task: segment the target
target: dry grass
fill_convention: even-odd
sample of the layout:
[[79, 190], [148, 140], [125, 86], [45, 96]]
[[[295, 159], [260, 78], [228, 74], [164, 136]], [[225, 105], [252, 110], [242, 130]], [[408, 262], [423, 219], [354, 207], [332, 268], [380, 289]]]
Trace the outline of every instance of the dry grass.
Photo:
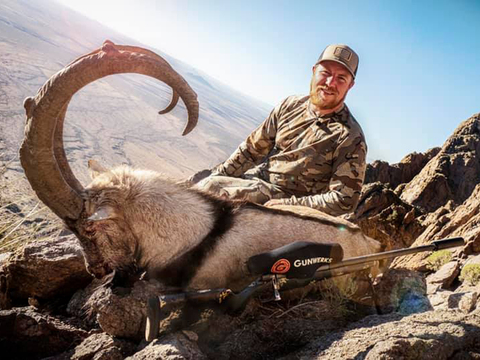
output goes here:
[[450, 261], [451, 261], [453, 255], [452, 254], [449, 250], [439, 250], [441, 251], [436, 251], [434, 252], [429, 256], [425, 259], [427, 269], [431, 270], [432, 271], [438, 271], [442, 266]]
[[12, 251], [30, 242], [38, 240], [42, 240], [58, 237], [62, 229], [62, 224], [38, 199], [30, 188], [28, 183], [22, 175], [9, 170], [9, 166], [18, 159], [12, 159], [7, 162], [0, 160], [0, 253]]

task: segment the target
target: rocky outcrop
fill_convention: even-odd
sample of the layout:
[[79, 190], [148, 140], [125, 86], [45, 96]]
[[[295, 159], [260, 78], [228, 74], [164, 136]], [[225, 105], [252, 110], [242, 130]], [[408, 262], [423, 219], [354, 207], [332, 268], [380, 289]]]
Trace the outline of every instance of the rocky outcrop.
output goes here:
[[[360, 201], [357, 210], [347, 218], [360, 226], [365, 233], [382, 242], [387, 249], [428, 244], [432, 241], [443, 238], [461, 236], [465, 238], [468, 244], [464, 251], [466, 255], [480, 251], [480, 229], [478, 229], [480, 201], [480, 114], [476, 114], [460, 124], [453, 134], [442, 147], [429, 150], [426, 154], [409, 154], [398, 164], [390, 165], [377, 162], [370, 166], [367, 175], [368, 183], [363, 187]], [[396, 259], [392, 267], [426, 271], [423, 260], [429, 255], [424, 253]], [[404, 170], [404, 175], [400, 176], [400, 169]]]
[[[465, 256], [480, 252], [480, 183], [475, 188], [468, 199], [461, 205], [456, 207], [450, 202], [424, 217], [423, 222], [425, 230], [417, 239], [414, 244], [416, 246], [427, 244], [434, 240], [450, 237], [455, 237], [459, 236], [464, 237], [467, 245], [461, 251]], [[396, 259], [393, 263], [393, 267], [400, 268], [406, 268], [414, 270], [425, 270], [425, 266], [424, 259], [429, 255], [424, 253], [404, 257]]]
[[400, 184], [409, 183], [440, 150], [440, 147], [435, 147], [424, 153], [419, 153], [415, 152], [406, 156], [398, 163], [391, 165], [387, 162], [379, 160], [367, 165], [365, 180], [365, 184], [368, 184], [376, 182], [380, 182], [387, 185], [392, 189], [396, 189]]
[[477, 114], [460, 124], [453, 134], [445, 143], [438, 154], [425, 166], [415, 178], [406, 185], [402, 192], [401, 197], [407, 203], [418, 206], [429, 212], [436, 210], [451, 200], [456, 204], [461, 204], [470, 196], [476, 185], [480, 183], [480, 114]]
[[425, 228], [418, 219], [421, 214], [419, 209], [401, 200], [397, 194], [386, 185], [379, 182], [375, 182], [364, 186], [362, 190], [360, 201], [355, 212], [346, 216], [346, 219], [355, 223], [360, 227], [365, 234], [381, 242], [385, 250], [404, 248], [410, 246]]
[[311, 359], [364, 359], [368, 360], [381, 359], [443, 359], [460, 358], [470, 359], [480, 356], [480, 311], [468, 314], [458, 311], [430, 311], [405, 317], [399, 313], [382, 316], [371, 316], [349, 326], [346, 330], [327, 335], [318, 339], [313, 343], [308, 345], [308, 349], [283, 359]]
[[[298, 303], [263, 304], [254, 300], [240, 317], [232, 317], [225, 314], [214, 316], [207, 313], [189, 330], [161, 335], [159, 339], [147, 345], [142, 339], [145, 315], [145, 301], [149, 297], [165, 291], [157, 281], [138, 281], [131, 287], [106, 287], [97, 279], [73, 296], [67, 308], [70, 318], [45, 316], [32, 308], [0, 312], [0, 328], [6, 331], [0, 337], [2, 341], [7, 333], [15, 338], [14, 344], [22, 348], [21, 358], [36, 358], [36, 351], [42, 357], [56, 355], [50, 359], [122, 359], [130, 355], [129, 359], [145, 359], [154, 358], [181, 359], [278, 358], [286, 354], [302, 358], [342, 359], [358, 356], [362, 358], [394, 358], [418, 353], [421, 359], [427, 354], [425, 348], [433, 347], [448, 356], [469, 355], [479, 352], [473, 338], [479, 335], [479, 286], [458, 285], [458, 268], [465, 263], [476, 264], [477, 255], [464, 256], [460, 254], [438, 271], [427, 276], [412, 270], [391, 269], [374, 283], [375, 302], [382, 315], [371, 316], [342, 329], [352, 316], [361, 316], [360, 303], [348, 305], [331, 287], [322, 287], [324, 300], [304, 300]], [[11, 349], [10, 343], [0, 342], [0, 349]], [[52, 338], [44, 339], [42, 333], [48, 333]], [[92, 329], [87, 333], [82, 326]]]

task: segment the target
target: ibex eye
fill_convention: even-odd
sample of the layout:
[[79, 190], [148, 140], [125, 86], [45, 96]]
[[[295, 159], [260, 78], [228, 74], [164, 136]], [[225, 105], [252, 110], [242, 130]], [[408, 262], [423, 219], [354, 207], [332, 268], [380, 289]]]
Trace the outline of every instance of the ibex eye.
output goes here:
[[97, 210], [93, 215], [91, 215], [88, 219], [88, 220], [95, 221], [104, 220], [109, 218], [110, 217], [110, 213], [107, 208], [102, 207], [98, 209]]

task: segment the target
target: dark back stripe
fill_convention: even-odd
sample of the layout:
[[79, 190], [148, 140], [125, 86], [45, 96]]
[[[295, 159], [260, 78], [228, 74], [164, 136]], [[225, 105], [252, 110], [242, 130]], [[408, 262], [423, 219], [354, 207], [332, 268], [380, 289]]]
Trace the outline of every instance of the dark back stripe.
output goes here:
[[211, 230], [202, 241], [193, 248], [168, 264], [166, 267], [155, 274], [157, 278], [167, 285], [184, 288], [188, 285], [204, 262], [209, 253], [213, 250], [221, 237], [232, 227], [233, 223], [234, 211], [237, 204], [214, 197], [204, 193], [198, 192], [202, 197], [213, 205], [214, 210], [213, 215], [215, 219], [214, 224]]
[[[190, 282], [204, 262], [209, 253], [214, 249], [222, 235], [223, 235], [233, 226], [235, 214], [243, 209], [254, 209], [266, 213], [284, 216], [294, 217], [305, 220], [313, 221], [325, 225], [339, 227], [343, 227], [347, 230], [353, 233], [361, 231], [358, 227], [349, 226], [342, 223], [326, 219], [321, 219], [313, 216], [303, 215], [290, 211], [266, 207], [250, 202], [234, 200], [225, 200], [203, 192], [191, 189], [187, 189], [184, 191], [193, 191], [203, 197], [207, 202], [211, 203], [214, 210], [213, 215], [215, 219], [214, 224], [211, 230], [203, 240], [193, 248], [170, 263], [164, 268], [156, 273], [155, 277], [161, 280], [166, 285], [185, 288]], [[292, 238], [292, 242], [296, 240]]]

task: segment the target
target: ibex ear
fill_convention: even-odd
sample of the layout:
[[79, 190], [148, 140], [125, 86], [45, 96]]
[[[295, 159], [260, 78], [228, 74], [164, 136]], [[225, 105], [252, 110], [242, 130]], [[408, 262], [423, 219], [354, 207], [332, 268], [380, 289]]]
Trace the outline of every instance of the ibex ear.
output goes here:
[[88, 167], [90, 175], [91, 178], [94, 179], [99, 175], [109, 170], [98, 163], [96, 160], [89, 160], [88, 163]]
[[113, 208], [107, 205], [108, 206], [101, 206], [96, 210], [94, 214], [93, 214], [87, 219], [93, 221], [97, 221], [106, 220], [111, 218], [114, 216], [114, 212]]

